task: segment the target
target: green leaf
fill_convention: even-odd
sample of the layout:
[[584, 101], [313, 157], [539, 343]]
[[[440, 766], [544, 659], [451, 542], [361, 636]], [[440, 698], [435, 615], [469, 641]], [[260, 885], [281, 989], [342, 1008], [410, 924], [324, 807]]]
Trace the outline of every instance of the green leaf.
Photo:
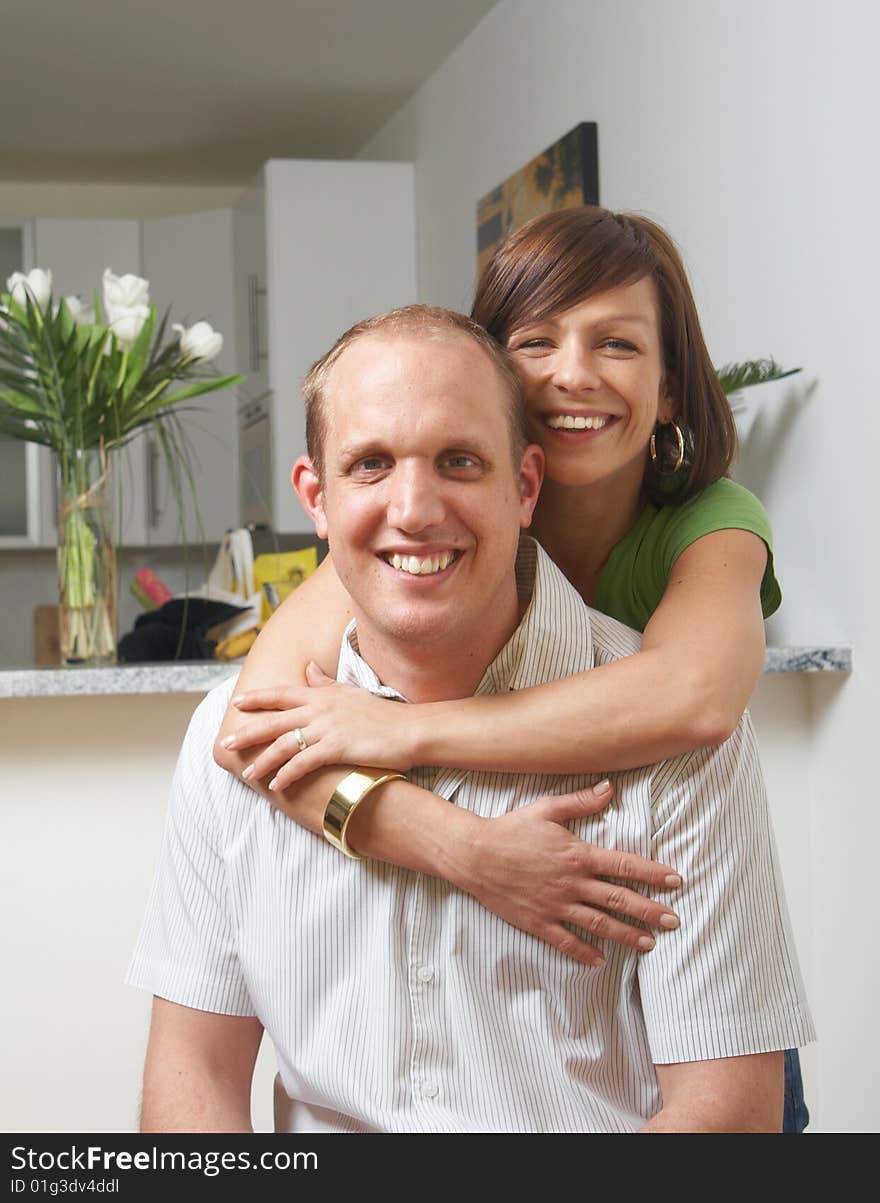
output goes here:
[[242, 382], [246, 378], [240, 374], [231, 376], [211, 378], [198, 380], [162, 398], [162, 406], [173, 405], [185, 399], [236, 385]]
[[152, 339], [156, 316], [156, 308], [152, 306], [148, 317], [129, 353], [122, 393], [123, 403], [127, 402], [132, 396], [144, 373], [146, 367]]
[[17, 424], [8, 420], [0, 413], [0, 436], [15, 439], [19, 441], [38, 443], [55, 449], [58, 445], [56, 439], [38, 428], [21, 423]]
[[727, 395], [755, 385], [781, 379], [797, 373], [802, 368], [785, 369], [770, 358], [730, 363], [716, 370], [723, 390]]
[[72, 335], [75, 341], [76, 328], [76, 324], [71, 314], [64, 298], [62, 298], [58, 305], [58, 311], [56, 319], [58, 331], [61, 337], [66, 342]]
[[[0, 402], [6, 405], [12, 410], [56, 422], [58, 418], [56, 414], [47, 414], [44, 403], [38, 398], [34, 398], [33, 396], [12, 390], [4, 390], [0, 395]], [[4, 375], [0, 372], [0, 378]]]

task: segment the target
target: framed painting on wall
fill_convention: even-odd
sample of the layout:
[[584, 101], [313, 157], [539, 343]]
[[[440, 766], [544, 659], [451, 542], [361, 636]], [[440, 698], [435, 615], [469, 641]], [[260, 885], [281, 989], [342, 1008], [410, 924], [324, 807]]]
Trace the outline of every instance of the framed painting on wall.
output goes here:
[[599, 202], [597, 122], [582, 122], [479, 200], [477, 207], [477, 234], [478, 270], [482, 271], [494, 251], [507, 235], [533, 217], [552, 210]]

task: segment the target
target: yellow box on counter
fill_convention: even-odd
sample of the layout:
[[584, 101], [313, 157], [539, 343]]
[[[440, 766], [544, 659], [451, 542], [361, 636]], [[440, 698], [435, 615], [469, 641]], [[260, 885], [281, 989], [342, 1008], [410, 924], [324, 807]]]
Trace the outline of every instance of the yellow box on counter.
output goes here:
[[276, 553], [266, 553], [256, 556], [253, 563], [254, 587], [263, 593], [261, 624], [265, 622], [276, 607], [317, 568], [317, 548], [313, 546], [299, 550]]

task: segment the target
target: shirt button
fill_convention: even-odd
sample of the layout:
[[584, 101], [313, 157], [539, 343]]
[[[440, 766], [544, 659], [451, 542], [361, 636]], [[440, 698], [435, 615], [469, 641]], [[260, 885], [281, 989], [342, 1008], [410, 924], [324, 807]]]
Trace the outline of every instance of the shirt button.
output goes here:
[[420, 982], [427, 983], [432, 981], [434, 977], [434, 972], [429, 966], [420, 966], [417, 971], [417, 977]]
[[434, 1082], [424, 1084], [422, 1093], [424, 1097], [431, 1099], [436, 1098], [439, 1093], [439, 1087]]

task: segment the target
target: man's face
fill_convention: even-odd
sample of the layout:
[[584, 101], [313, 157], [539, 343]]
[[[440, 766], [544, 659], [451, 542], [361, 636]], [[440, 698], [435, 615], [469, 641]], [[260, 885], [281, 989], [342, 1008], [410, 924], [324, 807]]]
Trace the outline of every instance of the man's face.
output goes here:
[[[529, 447], [521, 463], [513, 464], [505, 387], [490, 359], [467, 336], [453, 334], [437, 337], [414, 334], [364, 336], [347, 349], [332, 368], [325, 392], [326, 418], [323, 483], [294, 470], [294, 482], [320, 536], [328, 538], [335, 568], [355, 604], [359, 623], [378, 638], [421, 644], [464, 641], [478, 656], [483, 646], [506, 638], [516, 620], [514, 564], [520, 527], [528, 526], [540, 483], [543, 459], [539, 448]], [[508, 631], [495, 630], [504, 621]]]

